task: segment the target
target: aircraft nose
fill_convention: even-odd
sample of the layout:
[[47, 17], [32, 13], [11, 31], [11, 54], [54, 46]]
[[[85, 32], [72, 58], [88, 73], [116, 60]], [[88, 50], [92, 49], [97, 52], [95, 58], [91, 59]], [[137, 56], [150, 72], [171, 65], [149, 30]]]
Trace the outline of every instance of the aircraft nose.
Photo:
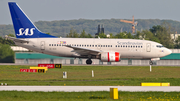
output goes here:
[[171, 54], [173, 52], [169, 49], [166, 50], [167, 55]]

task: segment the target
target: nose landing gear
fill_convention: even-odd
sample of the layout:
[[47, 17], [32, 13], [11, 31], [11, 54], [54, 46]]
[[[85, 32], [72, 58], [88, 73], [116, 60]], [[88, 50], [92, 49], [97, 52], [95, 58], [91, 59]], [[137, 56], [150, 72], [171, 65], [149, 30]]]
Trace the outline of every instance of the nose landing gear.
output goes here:
[[149, 63], [151, 65], [153, 65], [153, 61], [150, 60]]

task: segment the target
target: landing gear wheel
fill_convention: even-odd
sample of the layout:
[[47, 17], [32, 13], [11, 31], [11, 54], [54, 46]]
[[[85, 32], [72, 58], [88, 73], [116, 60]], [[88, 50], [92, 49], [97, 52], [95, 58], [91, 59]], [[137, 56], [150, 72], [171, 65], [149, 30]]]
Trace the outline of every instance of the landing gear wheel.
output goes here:
[[92, 64], [92, 60], [91, 59], [87, 59], [86, 62], [86, 64]]
[[152, 65], [153, 65], [153, 61], [150, 61], [149, 64]]

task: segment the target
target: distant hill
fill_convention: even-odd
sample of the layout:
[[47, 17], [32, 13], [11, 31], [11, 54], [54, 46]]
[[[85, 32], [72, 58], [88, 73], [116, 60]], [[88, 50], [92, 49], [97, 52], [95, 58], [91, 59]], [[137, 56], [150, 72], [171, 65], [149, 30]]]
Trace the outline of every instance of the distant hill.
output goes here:
[[[131, 24], [120, 22], [120, 19], [111, 19], [93, 20], [84, 19], [81, 19], [77, 20], [69, 20], [51, 21], [41, 21], [35, 22], [35, 24], [42, 32], [49, 33], [52, 35], [56, 36], [60, 36], [64, 37], [69, 33], [71, 28], [75, 29], [80, 34], [83, 29], [88, 33], [89, 33], [94, 36], [97, 31], [98, 24], [103, 24], [105, 29], [105, 33], [107, 34], [111, 33], [115, 34], [120, 32], [123, 31], [131, 32]], [[156, 25], [160, 25], [164, 22], [166, 22], [170, 24], [172, 29], [172, 31], [180, 33], [180, 22], [178, 21], [168, 20], [150, 19], [135, 19], [135, 21], [138, 21], [138, 26], [136, 26], [136, 29], [139, 31], [149, 29], [153, 26]], [[12, 25], [0, 25], [0, 36], [2, 36], [10, 34], [14, 34], [14, 30]], [[130, 19], [125, 19], [128, 20]]]

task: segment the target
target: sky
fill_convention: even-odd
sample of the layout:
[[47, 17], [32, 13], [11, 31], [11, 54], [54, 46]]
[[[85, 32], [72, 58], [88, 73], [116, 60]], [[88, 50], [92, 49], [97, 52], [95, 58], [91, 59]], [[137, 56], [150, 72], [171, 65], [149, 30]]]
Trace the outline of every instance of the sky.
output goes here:
[[16, 2], [26, 14], [33, 22], [42, 21], [67, 20], [82, 19], [113, 19], [111, 18], [118, 19], [132, 19], [133, 14], [135, 19], [160, 19], [180, 21], [180, 0], [0, 0], [0, 24], [12, 24], [11, 16], [9, 11], [8, 2]]

